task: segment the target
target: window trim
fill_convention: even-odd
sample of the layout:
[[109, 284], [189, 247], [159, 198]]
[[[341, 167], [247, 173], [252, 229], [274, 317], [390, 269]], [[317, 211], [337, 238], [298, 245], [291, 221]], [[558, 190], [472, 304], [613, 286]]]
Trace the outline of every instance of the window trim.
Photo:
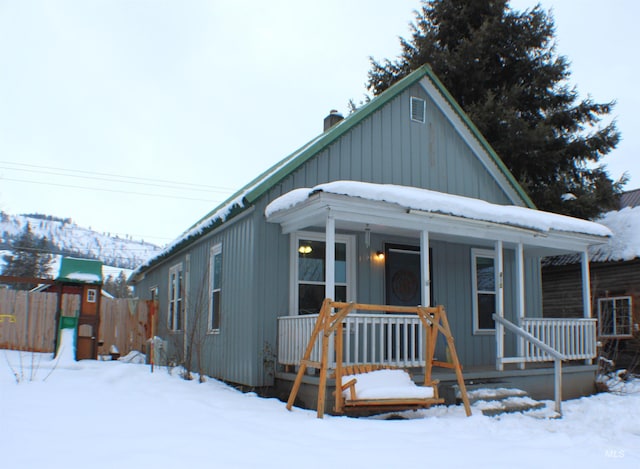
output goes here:
[[[628, 295], [621, 295], [619, 296], [602, 297], [597, 299], [598, 311], [598, 336], [604, 338], [633, 338], [633, 305], [632, 296]], [[617, 334], [616, 331], [617, 324], [616, 317], [615, 300], [627, 300], [628, 308], [628, 313], [627, 317], [629, 326], [629, 334]], [[612, 334], [603, 334], [602, 327], [603, 325], [601, 315], [601, 304], [605, 302], [612, 302], [614, 305], [612, 312], [613, 324], [611, 330]]]
[[495, 334], [496, 328], [487, 329], [479, 327], [479, 315], [478, 294], [494, 294], [494, 305], [497, 304], [498, 287], [498, 280], [494, 279], [494, 291], [482, 290], [478, 290], [477, 275], [477, 260], [479, 257], [492, 259], [494, 264], [494, 274], [496, 270], [496, 254], [494, 250], [476, 248], [472, 248], [471, 251], [472, 297], [473, 332], [474, 335], [490, 335]]
[[87, 288], [87, 303], [96, 303], [97, 301], [97, 289], [93, 288], [89, 288], [88, 290]]
[[222, 296], [222, 271], [220, 275], [220, 286], [216, 289], [214, 288], [215, 272], [215, 256], [221, 256], [222, 267], [224, 264], [224, 260], [222, 256], [222, 243], [218, 243], [210, 248], [209, 267], [209, 293], [207, 325], [207, 334], [220, 334], [222, 310], [220, 303], [219, 305], [218, 312], [218, 321], [217, 328], [213, 328], [213, 313], [214, 303], [212, 300], [214, 294], [217, 290], [219, 293], [219, 303]]
[[155, 300], [158, 301], [159, 299], [159, 289], [158, 285], [154, 285], [150, 287], [149, 288], [149, 295], [151, 300]]
[[[324, 232], [297, 231], [291, 234], [290, 239], [290, 293], [289, 316], [298, 316], [299, 295], [298, 244], [299, 240], [306, 239], [313, 241], [317, 241], [326, 242], [326, 236]], [[355, 236], [335, 233], [335, 243], [344, 243], [346, 246], [346, 281], [347, 301], [353, 301], [357, 298], [356, 289], [356, 252], [355, 254], [356, 245]], [[336, 286], [344, 284], [336, 282]], [[324, 285], [325, 281], [317, 283]]]
[[[168, 292], [167, 296], [168, 300], [167, 317], [167, 327], [169, 332], [181, 332], [182, 330], [183, 324], [177, 324], [177, 317], [175, 309], [175, 304], [178, 303], [182, 309], [181, 319], [184, 324], [184, 316], [185, 312], [184, 303], [185, 299], [184, 297], [185, 287], [184, 270], [183, 263], [181, 262], [169, 268], [168, 288]], [[172, 301], [171, 296], [173, 291], [172, 276], [179, 272], [181, 275], [181, 281], [179, 287], [179, 297]]]
[[[423, 124], [426, 122], [426, 100], [422, 98], [414, 96], [410, 96], [410, 121]], [[418, 110], [418, 112], [414, 113], [414, 109]], [[422, 118], [416, 118], [420, 116]]]

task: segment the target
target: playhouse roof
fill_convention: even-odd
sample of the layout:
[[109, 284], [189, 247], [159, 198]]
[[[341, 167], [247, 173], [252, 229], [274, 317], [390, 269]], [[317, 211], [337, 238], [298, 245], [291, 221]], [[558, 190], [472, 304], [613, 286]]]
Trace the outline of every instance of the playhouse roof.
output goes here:
[[55, 280], [59, 282], [64, 282], [88, 284], [103, 284], [102, 269], [102, 261], [67, 257], [62, 257], [58, 275]]

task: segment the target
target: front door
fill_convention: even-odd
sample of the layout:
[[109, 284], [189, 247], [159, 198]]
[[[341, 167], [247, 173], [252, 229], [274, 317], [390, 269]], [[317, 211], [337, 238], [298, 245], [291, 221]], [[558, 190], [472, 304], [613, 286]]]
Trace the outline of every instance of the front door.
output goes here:
[[407, 245], [386, 244], [385, 249], [385, 276], [386, 304], [404, 306], [416, 306], [422, 304], [421, 297], [421, 281], [420, 252], [418, 247]]
[[[421, 304], [421, 281], [420, 252], [418, 247], [407, 245], [400, 245], [386, 244], [385, 249], [385, 278], [386, 304], [391, 305], [414, 307]], [[413, 343], [415, 348], [414, 353], [418, 354], [420, 328], [406, 325], [392, 325], [390, 329], [386, 329], [385, 346], [385, 358], [390, 360], [407, 359], [406, 340], [409, 344]]]

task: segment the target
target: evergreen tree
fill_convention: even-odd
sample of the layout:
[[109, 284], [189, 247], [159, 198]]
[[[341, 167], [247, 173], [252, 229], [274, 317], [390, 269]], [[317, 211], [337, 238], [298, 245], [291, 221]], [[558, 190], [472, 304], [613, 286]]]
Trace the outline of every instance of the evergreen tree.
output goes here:
[[116, 298], [132, 298], [132, 293], [131, 289], [127, 284], [127, 277], [124, 273], [124, 271], [120, 271], [118, 277], [114, 278], [113, 276], [109, 275], [103, 284], [103, 289], [112, 295]]
[[612, 181], [600, 160], [618, 144], [620, 137], [614, 121], [602, 125], [601, 120], [611, 113], [614, 103], [595, 104], [590, 98], [579, 101], [577, 89], [567, 84], [570, 75], [568, 59], [555, 53], [553, 17], [539, 6], [520, 12], [510, 9], [507, 0], [425, 0], [417, 13], [410, 39], [401, 39], [402, 53], [396, 60], [379, 62], [372, 59], [367, 86], [376, 95], [424, 64], [428, 63], [540, 209], [591, 219], [604, 210], [617, 209], [617, 199], [627, 179], [626, 175], [616, 182]]
[[[49, 243], [46, 238], [42, 239], [36, 238], [32, 231], [28, 222], [21, 234], [13, 241], [10, 254], [4, 255], [5, 266], [3, 270], [3, 275], [34, 278], [50, 278], [49, 271], [53, 257], [48, 252]], [[16, 285], [16, 289], [28, 289], [33, 288], [36, 284], [29, 283]]]

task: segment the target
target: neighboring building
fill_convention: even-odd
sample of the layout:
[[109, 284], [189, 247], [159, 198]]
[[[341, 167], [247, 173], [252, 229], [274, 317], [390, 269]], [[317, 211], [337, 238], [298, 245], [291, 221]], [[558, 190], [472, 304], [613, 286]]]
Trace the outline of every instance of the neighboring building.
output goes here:
[[[566, 383], [576, 376], [576, 386], [565, 385], [565, 396], [592, 391], [595, 366], [583, 364], [595, 356], [595, 324], [591, 317], [588, 282], [583, 291], [582, 318], [561, 323], [543, 320], [539, 259], [543, 256], [577, 253], [586, 261], [588, 246], [606, 241], [609, 231], [596, 223], [540, 212], [434, 74], [427, 66], [420, 68], [344, 120], [333, 112], [325, 121], [325, 132], [249, 183], [131, 275], [138, 297], [159, 300], [158, 335], [166, 340], [170, 357], [187, 363], [211, 376], [249, 387], [290, 386], [288, 369], [300, 360], [323, 297], [374, 304], [443, 304], [446, 308], [466, 376], [478, 379], [529, 378], [540, 388], [553, 389], [553, 379], [539, 370], [510, 369], [508, 355], [530, 360], [529, 352], [511, 335], [503, 336], [503, 326], [492, 318], [494, 313], [548, 340], [559, 335], [575, 337], [575, 349], [568, 350], [569, 344], [556, 344], [562, 353], [582, 363], [565, 372]], [[425, 358], [413, 355], [421, 338], [401, 316], [362, 314], [362, 323], [352, 324], [351, 360], [383, 361], [405, 366], [418, 366]], [[440, 343], [436, 351], [443, 360], [448, 350]], [[582, 274], [588, 279], [588, 263], [583, 263]], [[543, 322], [546, 328], [543, 335], [535, 331]], [[386, 322], [371, 325], [384, 316]]]
[[[591, 264], [591, 286], [594, 314], [598, 319], [598, 337], [604, 349], [604, 355], [613, 359], [616, 367], [640, 368], [640, 189], [622, 193], [620, 201], [620, 210], [606, 213], [597, 221], [611, 229], [613, 236], [606, 244], [592, 247], [589, 252]], [[576, 317], [580, 315], [580, 273], [576, 256], [562, 256], [545, 259], [542, 272], [543, 284], [543, 308], [546, 314], [563, 317]]]

